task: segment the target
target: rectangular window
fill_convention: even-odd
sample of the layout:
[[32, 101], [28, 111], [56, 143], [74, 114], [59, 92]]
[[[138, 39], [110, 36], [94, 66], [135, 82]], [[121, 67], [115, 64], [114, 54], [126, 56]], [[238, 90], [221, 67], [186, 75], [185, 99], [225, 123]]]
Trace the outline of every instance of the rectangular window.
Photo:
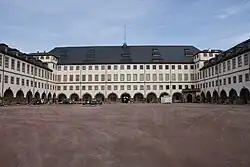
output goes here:
[[172, 65], [172, 69], [175, 69], [175, 65]]
[[153, 81], [157, 81], [157, 74], [153, 74]]
[[124, 65], [120, 65], [120, 70], [124, 70]]
[[229, 77], [228, 80], [228, 84], [231, 84], [231, 77]]
[[223, 81], [223, 85], [226, 85], [226, 78], [224, 78]]
[[86, 86], [82, 86], [82, 90], [86, 90]]
[[149, 84], [148, 86], [147, 84], [147, 90], [150, 90], [151, 89]]
[[4, 77], [4, 83], [8, 83], [8, 76], [6, 74]]
[[127, 85], [127, 90], [131, 90], [131, 85]]
[[82, 75], [82, 81], [86, 81], [86, 75]]
[[222, 67], [221, 69], [221, 64], [219, 64], [219, 73], [221, 73]]
[[237, 80], [236, 76], [233, 76], [233, 83], [236, 83], [237, 81]]
[[107, 81], [111, 81], [112, 79], [111, 78], [111, 74], [108, 74], [107, 77]]
[[11, 69], [15, 70], [15, 60], [13, 59], [11, 59]]
[[81, 88], [79, 86], [75, 86], [75, 90], [79, 90]]
[[140, 81], [144, 81], [144, 74], [140, 74]]
[[175, 90], [176, 89], [176, 85], [172, 85], [172, 89]]
[[16, 78], [16, 85], [20, 85], [20, 78]]
[[61, 82], [61, 75], [58, 75], [57, 77], [57, 81], [60, 82]]
[[33, 68], [35, 69], [35, 76], [37, 76], [37, 67]]
[[88, 87], [88, 90], [92, 90], [92, 86], [90, 84]]
[[182, 74], [178, 74], [178, 81], [182, 81]]
[[214, 87], [214, 81], [212, 81], [212, 87]]
[[150, 70], [148, 69], [150, 69], [150, 65], [146, 65], [146, 69]]
[[137, 69], [137, 65], [133, 65], [133, 69], [137, 70], [135, 69]]
[[125, 79], [125, 75], [124, 74], [120, 74], [120, 81], [124, 81]]
[[146, 81], [150, 81], [150, 74], [146, 74]]
[[179, 85], [179, 90], [182, 90], [182, 85]]
[[137, 85], [133, 85], [133, 90], [137, 90]]
[[38, 73], [38, 77], [42, 76], [41, 75], [41, 69], [39, 67]]
[[[2, 55], [0, 55], [0, 66], [2, 66]], [[1, 80], [0, 79], [0, 81], [1, 81]]]
[[14, 84], [14, 77], [11, 76], [11, 78], [10, 83], [13, 84]]
[[182, 66], [180, 65], [178, 65], [178, 69], [182, 69]]
[[9, 68], [9, 58], [7, 57], [5, 57], [5, 68]]
[[63, 77], [63, 81], [66, 82], [67, 82], [67, 75], [64, 75]]
[[152, 69], [153, 67], [154, 71], [156, 69], [156, 65], [153, 65]]
[[101, 90], [104, 90], [105, 88], [105, 86], [103, 85], [101, 85]]
[[80, 81], [80, 75], [76, 75], [76, 81]]
[[163, 90], [163, 85], [159, 85], [159, 90]]
[[187, 70], [188, 68], [188, 66], [186, 65], [184, 65], [184, 69]]
[[31, 86], [32, 88], [33, 86], [33, 81], [30, 82]]
[[242, 67], [242, 59], [241, 55], [237, 57], [238, 61], [238, 66], [239, 68]]
[[[184, 74], [184, 81], [188, 81], [188, 74]], [[194, 74], [189, 74], [193, 77], [194, 77]]]
[[82, 66], [82, 70], [86, 70], [86, 66]]
[[221, 87], [222, 84], [222, 80], [220, 78], [219, 83]]
[[216, 86], [218, 86], [218, 80], [216, 80], [215, 85]]
[[235, 69], [236, 67], [236, 58], [233, 58], [232, 61], [232, 69]]
[[227, 71], [226, 70], [226, 62], [223, 62], [223, 72]]
[[141, 66], [140, 64], [140, 69], [143, 70], [144, 69], [142, 64]]
[[124, 85], [120, 85], [120, 90], [124, 90]]
[[209, 82], [209, 87], [211, 87], [211, 82]]
[[170, 74], [165, 74], [165, 81], [169, 81], [169, 77], [170, 79], [169, 75]]
[[[74, 67], [75, 66], [70, 66], [70, 71], [73, 71]], [[71, 89], [70, 88], [70, 90], [71, 90]], [[73, 89], [72, 88], [72, 90], [73, 90]]]
[[162, 65], [159, 65], [159, 69], [162, 70], [163, 69]]
[[63, 86], [63, 90], [67, 90], [67, 86]]
[[26, 85], [25, 84], [25, 80], [23, 78], [22, 80], [22, 86]]
[[243, 75], [239, 75], [238, 77], [239, 79], [239, 83], [242, 83], [242, 79], [243, 81], [242, 76]]
[[92, 70], [92, 66], [90, 64], [88, 67], [88, 70]]
[[73, 75], [70, 75], [69, 80], [69, 81], [73, 81]]
[[37, 82], [33, 82], [36, 83], [34, 85], [36, 89], [37, 86]]
[[29, 86], [29, 80], [26, 80], [26, 86]]
[[194, 65], [190, 65], [190, 69], [194, 69]]
[[111, 65], [108, 65], [107, 68], [109, 70], [111, 70]]
[[176, 74], [172, 74], [172, 81], [176, 81]]
[[131, 81], [131, 74], [127, 74], [127, 81]]
[[114, 70], [117, 70], [118, 68], [118, 66], [116, 65], [114, 65]]
[[246, 67], [249, 63], [249, 58], [248, 54], [245, 54], [244, 57], [244, 64]]
[[64, 66], [64, 71], [67, 71], [67, 66]]
[[165, 69], [169, 70], [167, 69], [169, 69], [169, 65], [165, 65]]
[[69, 90], [73, 90], [73, 86], [69, 86]]
[[116, 85], [114, 85], [114, 90], [118, 90], [118, 86]]
[[60, 71], [61, 71], [61, 66], [59, 66], [61, 65], [57, 66], [57, 70]]
[[[92, 81], [92, 75], [88, 75], [88, 81]], [[90, 67], [90, 66], [89, 65], [89, 67]]]
[[159, 74], [159, 81], [163, 81], [163, 74]]
[[229, 59], [227, 62], [227, 71], [230, 71], [231, 69], [231, 61]]
[[130, 65], [127, 65], [127, 69], [130, 70]]
[[137, 79], [137, 74], [133, 74], [133, 81], [137, 81], [138, 77]]
[[144, 90], [144, 85], [140, 85], [140, 90]]
[[95, 81], [99, 81], [99, 75], [97, 74], [95, 74]]
[[157, 90], [157, 85], [153, 85], [153, 90]]
[[61, 90], [61, 86], [57, 86], [57, 90]]
[[170, 86], [168, 85], [166, 85], [166, 90], [169, 90], [170, 88]]
[[245, 75], [245, 81], [249, 81], [249, 74], [247, 72]]
[[[79, 70], [80, 68], [80, 66], [76, 66], [76, 70]], [[79, 89], [78, 88], [78, 90], [79, 90]]]
[[101, 81], [105, 81], [105, 75], [103, 74], [101, 74]]

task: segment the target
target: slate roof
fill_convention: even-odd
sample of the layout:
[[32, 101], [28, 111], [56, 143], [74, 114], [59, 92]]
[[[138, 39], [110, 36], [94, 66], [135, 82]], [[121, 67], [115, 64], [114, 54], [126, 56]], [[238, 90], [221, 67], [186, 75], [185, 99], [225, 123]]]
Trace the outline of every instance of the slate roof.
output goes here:
[[170, 63], [168, 62], [175, 63], [192, 63], [192, 55], [200, 51], [200, 50], [193, 46], [128, 46], [124, 44], [123, 46], [94, 46], [72, 47], [57, 47], [50, 51], [49, 53], [58, 57], [59, 59], [59, 64], [63, 65], [64, 64], [113, 64], [132, 63], [130, 64], [137, 63]]

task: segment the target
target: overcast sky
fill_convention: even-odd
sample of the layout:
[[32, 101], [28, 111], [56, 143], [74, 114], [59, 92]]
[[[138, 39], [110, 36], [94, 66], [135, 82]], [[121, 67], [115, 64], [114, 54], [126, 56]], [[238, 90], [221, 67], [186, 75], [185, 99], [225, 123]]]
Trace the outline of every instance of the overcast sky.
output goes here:
[[73, 46], [96, 45], [122, 45], [124, 33], [124, 25], [127, 24], [127, 41], [128, 45], [154, 44], [160, 44], [164, 45], [173, 44], [184, 44], [193, 45], [201, 49], [213, 48], [216, 49], [226, 49], [238, 43], [250, 38], [250, 0], [93, 0], [89, 1], [83, 0], [0, 0], [0, 42], [3, 42], [24, 52], [48, 51], [57, 46]]

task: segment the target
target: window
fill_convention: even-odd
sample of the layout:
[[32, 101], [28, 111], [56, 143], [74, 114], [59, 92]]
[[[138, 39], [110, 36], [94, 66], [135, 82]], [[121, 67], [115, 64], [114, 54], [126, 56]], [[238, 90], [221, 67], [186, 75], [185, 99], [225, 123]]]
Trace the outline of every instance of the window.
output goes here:
[[188, 66], [186, 65], [184, 65], [184, 69], [187, 70], [188, 68]]
[[9, 58], [7, 57], [5, 57], [5, 68], [9, 68]]
[[26, 85], [25, 84], [25, 80], [23, 78], [22, 80], [22, 86]]
[[239, 80], [239, 83], [241, 83], [243, 79], [242, 80], [242, 75], [240, 75], [238, 76]]
[[29, 80], [26, 80], [26, 86], [29, 86]]
[[11, 78], [10, 83], [13, 84], [14, 84], [14, 77], [11, 76]]
[[57, 86], [57, 90], [61, 90], [61, 86]]
[[236, 76], [233, 76], [233, 83], [236, 83], [237, 81], [237, 80]]
[[230, 71], [231, 69], [231, 61], [229, 59], [227, 62], [227, 70]]
[[76, 75], [76, 81], [80, 81], [80, 75]]
[[37, 87], [37, 82], [35, 82], [35, 87]]
[[144, 69], [142, 64], [141, 66], [140, 64], [140, 69], [143, 70]]
[[138, 77], [137, 79], [137, 74], [133, 74], [133, 81], [137, 81]]
[[39, 67], [38, 74], [39, 78], [41, 75], [41, 69]]
[[157, 85], [153, 85], [153, 90], [157, 90]]
[[166, 85], [166, 90], [169, 90], [170, 88], [170, 86], [168, 85]]
[[131, 81], [131, 74], [127, 74], [127, 81]]
[[220, 78], [219, 83], [220, 87], [222, 84], [222, 80]]
[[150, 90], [150, 85], [147, 85], [147, 90]]
[[[188, 74], [184, 74], [184, 81], [188, 81]], [[190, 74], [191, 78], [191, 80], [194, 80], [194, 74]]]
[[219, 73], [221, 73], [221, 64], [219, 64]]
[[[31, 75], [35, 74], [34, 73], [34, 68], [35, 67], [31, 66]], [[20, 63], [19, 65], [19, 72], [20, 70]], [[18, 62], [17, 63], [18, 65]]]
[[153, 74], [153, 81], [157, 81], [157, 74]]
[[129, 70], [130, 69], [130, 65], [127, 65], [127, 69]]
[[137, 85], [133, 85], [133, 90], [137, 90]]
[[88, 70], [92, 70], [92, 66], [90, 64], [88, 67]]
[[214, 87], [214, 81], [212, 81], [212, 87]]
[[140, 85], [140, 90], [144, 90], [144, 85]]
[[176, 85], [172, 85], [172, 89], [175, 90], [176, 89]]
[[101, 74], [101, 81], [105, 81], [105, 75], [103, 74]]
[[8, 76], [6, 74], [4, 77], [4, 83], [8, 83]]
[[235, 69], [236, 67], [236, 58], [233, 58], [232, 61], [232, 69]]
[[70, 75], [69, 81], [73, 81], [73, 75]]
[[190, 69], [194, 69], [194, 66], [192, 65], [190, 65]]
[[135, 69], [137, 69], [137, 65], [133, 65], [133, 69], [137, 70]]
[[156, 69], [156, 65], [153, 65], [152, 69], [153, 67], [154, 71]]
[[69, 86], [69, 90], [73, 90], [73, 86]]
[[169, 65], [165, 65], [165, 69], [169, 69]]
[[178, 65], [178, 69], [182, 69], [181, 65]]
[[159, 81], [163, 81], [163, 74], [159, 74]]
[[86, 70], [86, 66], [82, 66], [82, 70]]
[[37, 67], [35, 67], [35, 76], [37, 76]]
[[150, 69], [150, 65], [146, 65], [146, 69]]
[[[79, 70], [80, 68], [80, 66], [76, 66], [76, 70]], [[78, 90], [79, 90], [79, 89], [78, 88]]]
[[124, 85], [120, 85], [120, 90], [124, 90]]
[[209, 87], [211, 87], [211, 82], [209, 82]]
[[118, 70], [118, 66], [116, 65], [114, 65], [114, 70]]
[[82, 81], [86, 81], [86, 75], [82, 75]]
[[92, 90], [92, 86], [90, 84], [88, 87], [88, 90]]
[[226, 85], [226, 78], [224, 78], [223, 81], [223, 85]]
[[223, 62], [223, 72], [227, 71], [226, 70], [226, 62]]
[[163, 69], [162, 65], [159, 65], [159, 69], [162, 70]]
[[179, 89], [181, 90], [182, 89], [182, 85], [179, 85]]
[[159, 85], [159, 90], [163, 90], [163, 85]]
[[[92, 75], [88, 75], [88, 81], [92, 81]], [[89, 67], [90, 67], [90, 66], [89, 65]]]
[[42, 82], [42, 87], [43, 89], [44, 85]]
[[111, 81], [112, 79], [111, 78], [111, 74], [108, 74], [107, 77], [107, 81]]
[[86, 86], [82, 86], [82, 90], [86, 90]]
[[13, 59], [11, 59], [11, 69], [13, 69], [14, 71], [15, 67], [15, 60]]
[[[215, 74], [218, 74], [218, 65], [216, 65], [215, 68]], [[206, 77], [207, 77], [207, 76], [206, 75]]]
[[120, 74], [120, 81], [124, 81], [125, 79], [125, 75], [124, 74]]
[[172, 81], [176, 81], [176, 74], [172, 74]]
[[95, 65], [95, 70], [99, 70], [98, 65]]
[[[70, 66], [70, 70], [72, 71], [73, 70], [73, 66]], [[70, 90], [71, 90], [71, 89], [70, 88]], [[72, 90], [73, 90], [73, 89], [72, 88]]]
[[46, 59], [49, 59], [49, 56], [46, 56]]
[[110, 70], [111, 70], [111, 65], [108, 65], [107, 69]]
[[67, 71], [67, 66], [64, 66], [64, 70]]
[[79, 86], [75, 86], [75, 90], [79, 90], [81, 88]]
[[204, 53], [204, 57], [207, 57], [207, 53]]
[[249, 74], [247, 72], [245, 75], [245, 81], [249, 81]]
[[182, 74], [178, 74], [178, 81], [182, 81]]
[[99, 81], [99, 75], [97, 73], [95, 76], [95, 81]]
[[244, 57], [244, 64], [245, 66], [249, 64], [249, 59], [248, 61], [249, 57], [248, 59], [248, 54], [245, 54]]
[[127, 90], [131, 90], [131, 85], [127, 85]]
[[239, 68], [242, 67], [242, 57], [240, 56], [237, 57], [238, 61], [238, 66]]
[[150, 81], [150, 74], [146, 74], [146, 81]]
[[61, 66], [59, 66], [61, 65], [57, 66], [57, 70], [60, 71], [61, 71]]
[[140, 74], [140, 81], [144, 81], [144, 74]]
[[33, 81], [30, 82], [31, 87], [33, 87]]
[[114, 85], [114, 90], [118, 90], [118, 86], [116, 85]]
[[57, 81], [60, 82], [61, 82], [61, 75], [58, 75], [57, 77]]
[[20, 85], [20, 78], [16, 78], [16, 85]]
[[66, 82], [67, 82], [67, 75], [64, 75], [63, 77], [63, 81]]
[[231, 84], [231, 77], [229, 77], [228, 80], [228, 84]]
[[63, 86], [63, 90], [67, 90], [67, 86]]
[[120, 69], [123, 70], [124, 70], [124, 65], [120, 65]]
[[169, 81], [169, 74], [165, 74], [165, 81]]
[[[0, 66], [2, 66], [2, 55], [0, 55]], [[0, 81], [1, 81], [1, 80], [0, 79]]]
[[101, 90], [104, 90], [105, 88], [105, 86], [103, 85], [101, 85]]
[[172, 65], [172, 69], [175, 69], [175, 65]]
[[216, 86], [218, 86], [218, 80], [216, 80], [215, 85]]

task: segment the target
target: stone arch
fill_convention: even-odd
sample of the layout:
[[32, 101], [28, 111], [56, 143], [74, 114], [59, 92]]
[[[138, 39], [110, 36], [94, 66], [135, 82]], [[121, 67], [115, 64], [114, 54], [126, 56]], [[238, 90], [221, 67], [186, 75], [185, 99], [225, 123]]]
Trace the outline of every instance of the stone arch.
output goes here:
[[108, 96], [108, 101], [111, 102], [116, 102], [118, 98], [118, 96], [114, 93], [110, 93]]
[[52, 100], [54, 104], [56, 101], [56, 94], [54, 92]]
[[174, 103], [179, 103], [183, 102], [183, 94], [179, 92], [177, 92], [173, 94], [172, 101]]
[[169, 93], [165, 92], [164, 92], [160, 94], [159, 98], [161, 101], [161, 97], [168, 96], [169, 96]]
[[237, 99], [238, 97], [237, 93], [235, 89], [231, 89], [229, 92], [229, 97], [230, 103], [234, 103]]
[[130, 102], [131, 97], [129, 93], [123, 93], [120, 98], [121, 98], [121, 102], [123, 103], [127, 103]]
[[201, 92], [201, 102], [205, 103], [206, 99], [205, 94], [204, 92]]
[[40, 93], [38, 92], [36, 92], [34, 96], [35, 100], [40, 100]]
[[28, 91], [26, 95], [26, 101], [29, 105], [32, 101], [33, 97], [33, 95], [31, 91]]
[[21, 104], [24, 103], [24, 94], [22, 90], [19, 90], [16, 94], [16, 100], [17, 104]]
[[10, 88], [8, 89], [4, 92], [4, 102], [8, 104], [11, 104], [13, 101], [14, 99], [13, 92]]
[[206, 98], [208, 103], [211, 103], [212, 101], [212, 99], [210, 91], [209, 90], [206, 94]]
[[146, 98], [147, 103], [156, 103], [157, 101], [157, 95], [154, 93], [152, 92], [148, 94]]
[[190, 94], [188, 94], [187, 97], [187, 103], [192, 103], [193, 101], [193, 96]]
[[135, 96], [133, 98], [135, 103], [136, 101], [137, 103], [140, 102], [144, 102], [144, 97], [142, 93], [139, 92], [133, 95]]
[[250, 101], [250, 93], [248, 89], [246, 88], [242, 88], [240, 92], [240, 98], [244, 104], [248, 104]]
[[219, 101], [219, 96], [217, 91], [215, 89], [213, 93], [213, 97], [212, 100], [213, 98], [213, 103], [218, 103]]
[[42, 94], [42, 99], [45, 100], [46, 98], [46, 93], [44, 91]]
[[75, 93], [73, 93], [70, 95], [70, 99], [73, 101], [79, 101], [79, 95]]
[[105, 96], [101, 93], [97, 93], [95, 96], [95, 99], [98, 101], [103, 102], [105, 100]]
[[222, 90], [220, 93], [220, 99], [221, 103], [225, 103], [227, 100], [227, 94], [225, 90]]
[[92, 97], [89, 93], [85, 93], [83, 96], [83, 101], [87, 102], [87, 101], [91, 102], [92, 98]]
[[52, 97], [51, 93], [49, 93], [48, 96], [48, 100], [50, 101]]
[[58, 102], [61, 102], [67, 99], [66, 95], [62, 93], [58, 95]]

